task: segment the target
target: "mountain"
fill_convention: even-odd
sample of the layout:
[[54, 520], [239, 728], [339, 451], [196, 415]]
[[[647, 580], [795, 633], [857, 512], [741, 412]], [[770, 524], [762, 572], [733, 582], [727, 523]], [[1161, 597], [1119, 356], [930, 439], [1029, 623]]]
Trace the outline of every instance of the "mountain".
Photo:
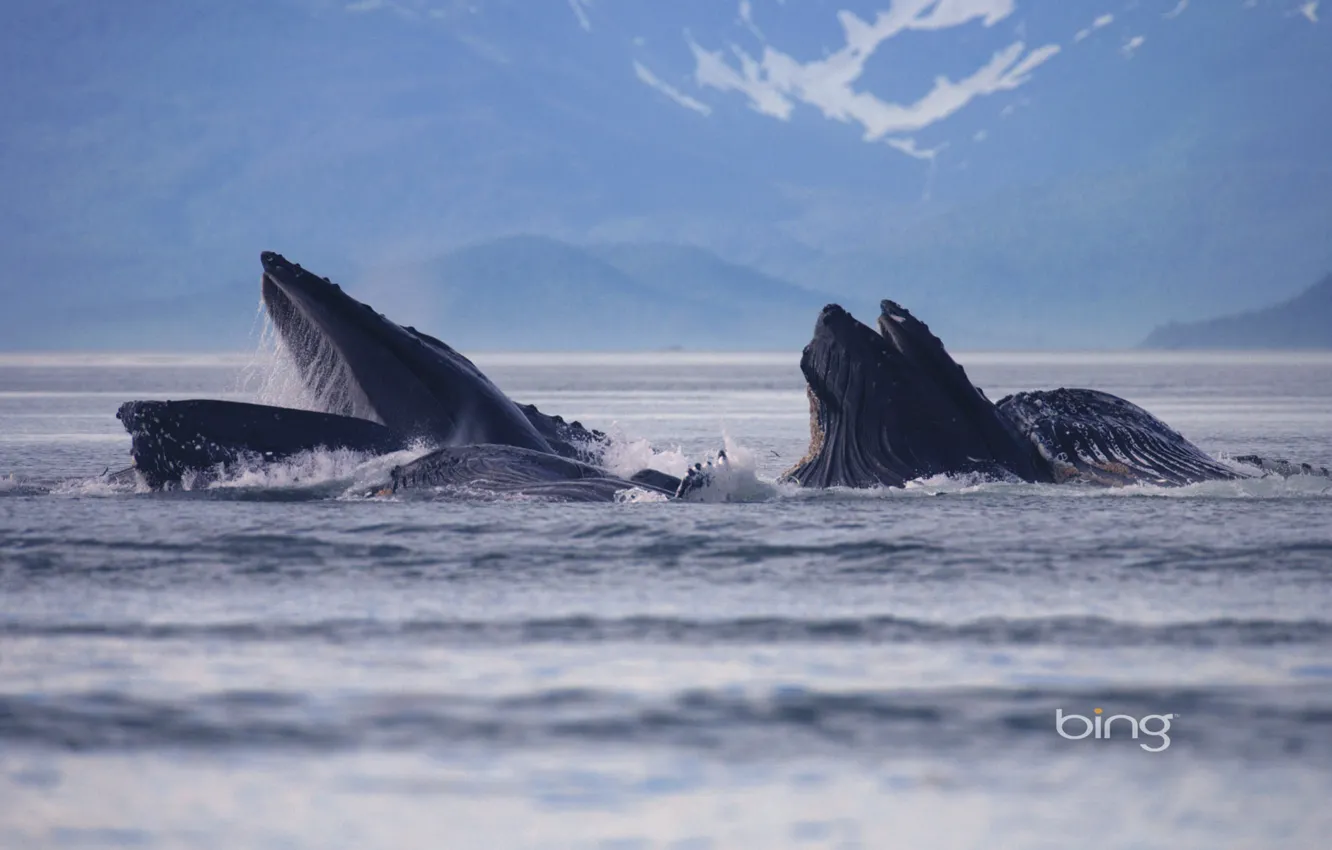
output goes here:
[[1170, 349], [1332, 349], [1332, 273], [1294, 298], [1271, 307], [1194, 323], [1171, 323], [1154, 329], [1141, 345], [1147, 348]]
[[618, 243], [587, 246], [588, 252], [656, 291], [702, 301], [720, 309], [741, 310], [761, 310], [773, 307], [792, 306], [802, 309], [809, 307], [814, 297], [811, 290], [743, 265], [726, 261], [711, 252], [694, 246], [664, 243]]
[[[688, 245], [615, 243], [581, 247], [548, 237], [523, 235], [485, 240], [450, 251], [433, 260], [348, 271], [310, 261], [307, 266], [347, 286], [348, 292], [401, 324], [413, 325], [465, 351], [490, 350], [647, 350], [673, 348], [720, 350], [799, 350], [808, 340], [816, 315], [828, 296], [724, 260], [703, 249]], [[103, 296], [78, 304], [49, 303], [45, 309], [60, 318], [25, 346], [30, 349], [201, 350], [244, 349], [254, 345], [260, 324], [257, 269], [254, 276], [195, 292], [116, 299]]]
[[[33, 321], [22, 339], [22, 349], [49, 351], [71, 350], [152, 351], [235, 351], [255, 348], [264, 320], [260, 305], [258, 273], [224, 286], [213, 286], [200, 291], [173, 294], [112, 297], [106, 294], [73, 304], [54, 299], [45, 306], [40, 321]], [[7, 348], [0, 340], [0, 350]]]
[[1231, 170], [1201, 162], [1168, 167], [1078, 175], [1012, 190], [892, 222], [862, 247], [783, 264], [784, 277], [805, 285], [835, 287], [837, 296], [856, 301], [889, 297], [904, 303], [952, 345], [966, 348], [1123, 346], [1142, 338], [1161, 317], [1233, 312], [1270, 299], [1257, 296], [1256, 289], [1280, 296], [1297, 292], [1281, 282], [1315, 280], [1332, 262], [1332, 169], [1311, 173], [1285, 163]]
[[[685, 284], [712, 274], [697, 263], [667, 299], [641, 245], [694, 246], [758, 288], [783, 280], [868, 309], [882, 296], [902, 300], [955, 346], [1119, 346], [1140, 340], [1154, 318], [1242, 310], [1280, 281], [1311, 280], [1332, 265], [1332, 148], [1332, 27], [1325, 4], [1287, 0], [1218, 1], [845, 0], [841, 2], [586, 0], [198, 0], [187, 5], [16, 0], [0, 4], [0, 59], [9, 85], [0, 128], [0, 348], [110, 344], [150, 325], [149, 340], [183, 339], [218, 348], [234, 344], [220, 317], [175, 328], [180, 311], [226, 302], [215, 293], [251, 276], [256, 252], [269, 247], [351, 283], [395, 268], [424, 274], [446, 254], [522, 232], [589, 249], [577, 262], [590, 293], [633, 292], [682, 335], [714, 320], [696, 311], [719, 305]], [[771, 338], [738, 339], [769, 324], [735, 315], [735, 345], [769, 346]], [[774, 311], [785, 296], [775, 291], [722, 309]], [[587, 346], [620, 346], [612, 324], [595, 325]], [[629, 268], [606, 247], [627, 243], [646, 268]], [[494, 348], [514, 338], [499, 318], [492, 327]], [[384, 282], [412, 305], [410, 286]]]
[[455, 250], [436, 260], [368, 273], [354, 291], [391, 317], [403, 314], [463, 350], [626, 350], [677, 347], [696, 349], [798, 349], [806, 342], [818, 309], [827, 297], [726, 261], [693, 246], [621, 244], [581, 247], [547, 237], [513, 236], [484, 241]]
[[660, 243], [641, 245], [620, 243], [580, 247], [544, 236], [510, 236], [467, 245], [433, 261], [378, 270], [364, 275], [349, 290], [390, 317], [418, 325], [463, 350], [624, 350], [669, 348], [797, 350], [805, 344], [826, 296], [732, 263], [696, 247]]

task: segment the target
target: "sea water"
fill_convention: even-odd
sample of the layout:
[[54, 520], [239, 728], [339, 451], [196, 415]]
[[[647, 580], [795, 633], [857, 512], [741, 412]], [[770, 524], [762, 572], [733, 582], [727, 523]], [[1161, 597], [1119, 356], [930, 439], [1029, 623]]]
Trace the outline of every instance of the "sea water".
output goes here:
[[[329, 452], [177, 494], [128, 493], [97, 478], [128, 463], [128, 440], [113, 415], [120, 401], [139, 398], [254, 398], [245, 357], [7, 356], [0, 359], [0, 847], [435, 848], [1005, 847], [1326, 848], [1332, 822], [1332, 481], [1309, 478], [1105, 490], [933, 478], [902, 490], [805, 492], [768, 484], [806, 451], [809, 416], [796, 354], [478, 355], [477, 361], [513, 398], [614, 433], [617, 465], [679, 469], [728, 445], [756, 486], [735, 491], [755, 501], [697, 505], [637, 499], [612, 505], [364, 499], [360, 494], [399, 460]], [[1332, 357], [1323, 354], [964, 354], [959, 358], [992, 399], [1017, 390], [1085, 385], [1140, 403], [1214, 454], [1256, 453], [1332, 466]], [[1111, 717], [1109, 736], [1083, 730]]]

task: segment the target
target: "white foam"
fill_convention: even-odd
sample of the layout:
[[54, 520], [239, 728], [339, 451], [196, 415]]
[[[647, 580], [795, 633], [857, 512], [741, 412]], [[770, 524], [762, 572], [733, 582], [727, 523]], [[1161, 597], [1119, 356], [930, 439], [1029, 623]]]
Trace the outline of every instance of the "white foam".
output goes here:
[[282, 335], [262, 306], [256, 321], [259, 328], [256, 346], [249, 360], [240, 371], [236, 387], [237, 391], [251, 395], [255, 403], [364, 418], [376, 421], [359, 385], [351, 376], [346, 363], [335, 345], [324, 335], [311, 328], [293, 330], [312, 351], [310, 368], [304, 371], [298, 366]]
[[113, 480], [105, 475], [61, 481], [53, 486], [49, 492], [56, 495], [102, 497], [122, 496], [128, 493], [148, 492], [149, 489], [139, 476], [135, 475], [133, 483]]
[[[309, 490], [326, 488], [343, 491], [342, 495], [361, 495], [366, 489], [386, 482], [393, 467], [407, 463], [425, 454], [430, 449], [422, 444], [401, 451], [379, 455], [367, 454], [344, 449], [306, 451], [280, 461], [242, 466], [203, 483], [201, 489], [217, 490], [240, 489], [270, 489]], [[184, 489], [196, 489], [194, 480], [185, 480]]]
[[1183, 486], [1169, 487], [1150, 484], [1137, 484], [1119, 488], [1108, 488], [1094, 495], [1117, 497], [1224, 498], [1246, 499], [1251, 498], [1305, 498], [1323, 496], [1332, 496], [1332, 481], [1322, 476], [1298, 475], [1287, 477], [1270, 475], [1266, 477], [1229, 480], [1212, 480]]
[[[782, 489], [777, 483], [759, 478], [754, 454], [723, 430], [722, 439], [724, 451], [701, 461], [709, 465], [708, 478], [704, 485], [690, 492], [689, 501], [702, 502], [728, 502], [761, 501], [774, 498]], [[677, 445], [664, 449], [655, 448], [648, 440], [627, 435], [615, 422], [607, 431], [608, 440], [603, 452], [601, 465], [614, 475], [627, 478], [644, 469], [653, 469], [683, 479], [688, 473], [694, 461]], [[656, 501], [658, 499], [634, 496], [625, 501]]]
[[257, 342], [248, 362], [241, 369], [236, 389], [251, 395], [256, 403], [292, 408], [324, 411], [307, 387], [300, 371], [268, 314], [261, 304], [256, 321], [259, 327]]
[[1180, 486], [1142, 483], [1119, 487], [1106, 487], [1083, 483], [1052, 484], [994, 480], [978, 474], [949, 475], [942, 474], [909, 481], [902, 487], [843, 488], [804, 488], [792, 482], [780, 481], [772, 484], [778, 498], [843, 501], [926, 498], [954, 496], [985, 497], [1012, 495], [1076, 499], [1122, 498], [1221, 499], [1289, 499], [1332, 498], [1332, 480], [1318, 475], [1298, 475], [1284, 478], [1276, 475], [1230, 480], [1215, 480]]
[[636, 487], [615, 493], [615, 501], [621, 503], [637, 504], [642, 503], [657, 503], [669, 501], [670, 497], [666, 494], [658, 491], [651, 491]]
[[1323, 497], [1332, 498], [1332, 481], [1318, 476], [1303, 475], [1284, 478], [1278, 476], [1230, 480], [1215, 480], [1180, 486], [1170, 486], [1142, 483], [1119, 487], [1105, 487], [1082, 483], [1048, 484], [988, 480], [976, 475], [949, 476], [939, 475], [908, 482], [902, 489], [889, 487], [860, 489], [834, 488], [818, 490], [779, 485], [779, 493], [788, 498], [873, 499], [928, 497], [955, 495], [1037, 495], [1048, 498], [1164, 498], [1187, 499], [1303, 499]]
[[684, 477], [690, 465], [690, 461], [678, 445], [664, 450], [655, 449], [647, 439], [628, 437], [616, 422], [607, 431], [608, 440], [602, 455], [601, 465], [609, 472], [618, 477], [627, 478], [644, 469], [652, 469], [678, 477]]
[[723, 436], [724, 451], [708, 461], [708, 467], [704, 485], [689, 490], [687, 501], [715, 503], [767, 501], [779, 495], [781, 489], [773, 482], [758, 478], [756, 460], [753, 453], [725, 432]]
[[940, 474], [912, 480], [905, 483], [901, 491], [909, 494], [936, 495], [947, 493], [957, 493], [976, 492], [987, 487], [1012, 485], [1016, 482], [997, 481], [979, 473], [963, 473], [961, 474]]

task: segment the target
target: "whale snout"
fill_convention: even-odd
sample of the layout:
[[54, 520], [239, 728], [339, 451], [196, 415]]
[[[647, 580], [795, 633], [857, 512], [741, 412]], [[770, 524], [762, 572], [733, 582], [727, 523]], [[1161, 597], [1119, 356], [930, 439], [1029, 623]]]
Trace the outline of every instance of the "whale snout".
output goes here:
[[830, 303], [821, 310], [815, 324], [815, 332], [817, 333], [821, 330], [840, 330], [856, 321], [840, 304]]
[[815, 326], [813, 337], [803, 350], [800, 367], [812, 394], [823, 407], [822, 417], [856, 415], [851, 399], [864, 395], [858, 387], [869, 373], [865, 365], [879, 363], [883, 356], [883, 342], [876, 332], [860, 322], [838, 304], [827, 304], [820, 313]]
[[284, 256], [276, 252], [266, 250], [261, 252], [260, 257], [261, 263], [263, 268], [266, 273], [275, 274], [279, 274], [293, 270], [293, 264], [288, 261]]
[[266, 292], [273, 288], [292, 298], [340, 301], [360, 306], [359, 302], [355, 302], [345, 296], [340, 286], [303, 268], [300, 264], [289, 261], [282, 255], [272, 251], [262, 251], [260, 257], [263, 268], [264, 290]]
[[813, 339], [810, 344], [815, 350], [821, 349], [826, 353], [837, 351], [850, 351], [865, 354], [878, 349], [882, 344], [877, 332], [859, 321], [838, 304], [829, 304], [823, 308], [816, 322]]

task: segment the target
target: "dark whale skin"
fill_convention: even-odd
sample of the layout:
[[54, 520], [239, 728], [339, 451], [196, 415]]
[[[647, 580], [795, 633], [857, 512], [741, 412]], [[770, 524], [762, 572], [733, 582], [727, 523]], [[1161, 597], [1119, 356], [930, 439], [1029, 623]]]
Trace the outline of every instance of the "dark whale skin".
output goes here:
[[315, 449], [342, 449], [379, 454], [403, 449], [409, 440], [382, 425], [365, 420], [317, 412], [219, 400], [182, 400], [178, 401], [130, 401], [121, 406], [116, 415], [131, 436], [131, 453], [135, 468], [150, 488], [160, 489], [180, 482], [184, 474], [231, 466], [243, 460], [275, 461]]
[[929, 328], [896, 302], [884, 300], [875, 333], [837, 305], [825, 306], [800, 360], [811, 408], [810, 452], [783, 477], [807, 487], [850, 487], [901, 486], [911, 480], [939, 474], [978, 474], [991, 478], [1041, 483], [1082, 483], [1103, 486], [1146, 484], [1171, 486], [1272, 475], [1328, 475], [1323, 468], [1252, 456], [1235, 458], [1256, 472], [1216, 460], [1152, 414], [1120, 397], [1096, 390], [1067, 388], [1015, 393], [993, 404], [974, 386]]
[[1053, 471], [1031, 442], [1023, 438], [972, 383], [928, 327], [895, 302], [884, 300], [877, 332], [859, 322], [837, 304], [825, 306], [816, 323], [813, 338], [802, 352], [801, 370], [807, 382], [811, 411], [811, 442], [808, 454], [782, 477], [808, 487], [900, 487], [910, 480], [940, 474], [974, 474], [1033, 482], [1053, 481]]
[[337, 285], [272, 252], [263, 252], [261, 287], [264, 303], [310, 394], [322, 410], [312, 411], [212, 400], [128, 402], [117, 413], [132, 438], [131, 451], [139, 477], [155, 490], [178, 483], [187, 472], [208, 474], [241, 461], [274, 461], [315, 448], [345, 448], [372, 453], [391, 452], [415, 442], [437, 445], [484, 443], [511, 445], [588, 462], [599, 462], [606, 443], [605, 434], [509, 400], [471, 361], [441, 341], [408, 327], [401, 327], [345, 293]]
[[[1097, 390], [1060, 388], [1055, 390], [1016, 393], [999, 400], [998, 409], [1043, 452], [1054, 468], [1057, 480], [1116, 486], [1138, 483], [1177, 486], [1207, 481], [1245, 478], [1249, 476], [1211, 457], [1161, 420], [1123, 398]], [[1262, 459], [1253, 458], [1254, 465], [1262, 465]]]
[[673, 497], [680, 481], [669, 475], [640, 473], [627, 480], [609, 474], [599, 467], [549, 453], [502, 445], [473, 445], [443, 448], [391, 470], [389, 483], [376, 491], [376, 495], [396, 494], [408, 491], [432, 489], [465, 498], [511, 498], [515, 496], [567, 502], [613, 502], [628, 490], [639, 489]]
[[262, 300], [307, 386], [329, 412], [379, 422], [396, 432], [444, 446], [483, 443], [510, 445], [549, 452], [553, 448], [519, 407], [499, 390], [469, 359], [434, 337], [395, 323], [342, 291], [341, 287], [302, 268], [272, 251], [262, 252]]

